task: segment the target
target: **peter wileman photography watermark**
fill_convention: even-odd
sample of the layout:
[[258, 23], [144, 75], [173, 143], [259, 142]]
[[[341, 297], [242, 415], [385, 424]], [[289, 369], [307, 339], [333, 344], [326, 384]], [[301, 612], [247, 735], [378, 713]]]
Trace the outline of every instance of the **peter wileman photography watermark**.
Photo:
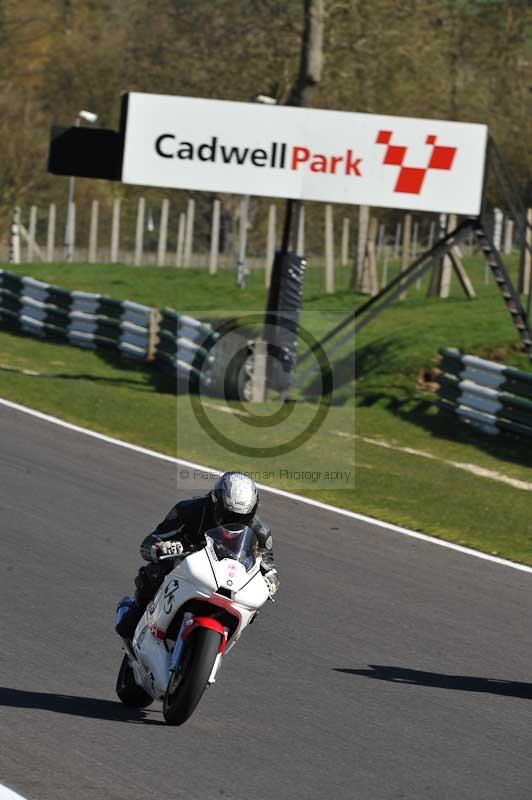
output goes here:
[[[353, 478], [353, 472], [349, 470], [344, 471], [340, 470], [328, 471], [308, 470], [303, 467], [299, 469], [257, 470], [250, 470], [243, 466], [232, 465], [231, 469], [243, 472], [257, 482], [279, 480], [286, 480], [303, 481], [315, 484], [319, 483], [340, 484], [350, 485]], [[186, 481], [190, 480], [194, 482], [200, 481], [213, 482], [219, 477], [219, 472], [196, 468], [180, 467], [179, 472], [180, 481]]]
[[[205, 340], [191, 369], [189, 385], [190, 413], [184, 418], [181, 407], [177, 420], [178, 440], [196, 443], [198, 452], [209, 452], [208, 464], [224, 464], [226, 468], [242, 470], [259, 481], [277, 482], [281, 485], [303, 485], [352, 489], [354, 485], [354, 337], [332, 360], [319, 341], [319, 333], [332, 327], [335, 313], [305, 314], [305, 324], [296, 325], [280, 316], [265, 325], [263, 314], [238, 311], [217, 326]], [[259, 364], [257, 339], [268, 344], [264, 378], [271, 389], [265, 402], [252, 402]], [[184, 468], [180, 480], [202, 477]], [[344, 310], [337, 313], [338, 318], [345, 316]]]

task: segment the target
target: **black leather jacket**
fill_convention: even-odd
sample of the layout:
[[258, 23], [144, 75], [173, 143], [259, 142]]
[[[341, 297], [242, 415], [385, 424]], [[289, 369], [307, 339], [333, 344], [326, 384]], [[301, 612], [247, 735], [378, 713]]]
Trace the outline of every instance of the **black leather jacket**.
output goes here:
[[[145, 537], [141, 544], [140, 550], [142, 558], [147, 561], [151, 561], [151, 546], [160, 540], [167, 541], [179, 540], [186, 551], [202, 548], [205, 543], [204, 534], [207, 530], [218, 526], [212, 515], [211, 501], [208, 495], [178, 502], [152, 533]], [[275, 568], [273, 553], [272, 536], [269, 528], [256, 514], [250, 525], [257, 537], [260, 555], [262, 556], [262, 570], [266, 572]]]

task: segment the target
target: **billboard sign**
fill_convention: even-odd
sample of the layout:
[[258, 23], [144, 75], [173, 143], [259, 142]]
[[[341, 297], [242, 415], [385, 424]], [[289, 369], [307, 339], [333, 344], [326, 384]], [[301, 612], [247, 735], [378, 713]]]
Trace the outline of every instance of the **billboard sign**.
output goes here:
[[130, 184], [321, 201], [477, 216], [480, 211], [488, 130], [485, 125], [390, 116], [234, 102], [131, 92], [127, 97], [122, 181]]

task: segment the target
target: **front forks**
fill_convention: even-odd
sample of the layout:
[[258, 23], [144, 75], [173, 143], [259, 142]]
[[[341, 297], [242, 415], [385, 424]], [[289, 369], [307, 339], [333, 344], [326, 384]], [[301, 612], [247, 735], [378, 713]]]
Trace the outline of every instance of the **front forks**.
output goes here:
[[[189, 626], [193, 624], [194, 616], [191, 612], [185, 612], [179, 631], [175, 646], [171, 657], [169, 670], [171, 674], [175, 672], [179, 666], [186, 637], [186, 632]], [[220, 666], [223, 650], [221, 650], [217, 655], [215, 660], [208, 680], [208, 684], [214, 684], [217, 672]]]
[[170, 672], [175, 672], [180, 662], [184, 644], [183, 634], [194, 615], [190, 612], [184, 612], [183, 618], [171, 658], [170, 663]]

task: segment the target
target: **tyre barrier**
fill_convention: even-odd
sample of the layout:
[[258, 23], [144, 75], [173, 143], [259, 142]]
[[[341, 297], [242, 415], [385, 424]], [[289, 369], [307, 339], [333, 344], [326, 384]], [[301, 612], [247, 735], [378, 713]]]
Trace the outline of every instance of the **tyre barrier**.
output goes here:
[[502, 431], [532, 438], [532, 373], [526, 372], [474, 356], [463, 354], [460, 350], [453, 348], [444, 348], [439, 351], [441, 355], [438, 395], [438, 404], [440, 409], [456, 414], [464, 421], [486, 433], [494, 435]]
[[160, 310], [126, 300], [120, 301], [103, 295], [77, 291], [71, 291], [0, 269], [0, 327], [45, 339], [95, 350], [110, 351], [143, 362], [168, 374], [189, 380], [193, 376], [196, 383], [218, 394], [217, 375], [224, 374], [224, 350], [215, 346], [219, 335], [210, 325], [167, 308]]

